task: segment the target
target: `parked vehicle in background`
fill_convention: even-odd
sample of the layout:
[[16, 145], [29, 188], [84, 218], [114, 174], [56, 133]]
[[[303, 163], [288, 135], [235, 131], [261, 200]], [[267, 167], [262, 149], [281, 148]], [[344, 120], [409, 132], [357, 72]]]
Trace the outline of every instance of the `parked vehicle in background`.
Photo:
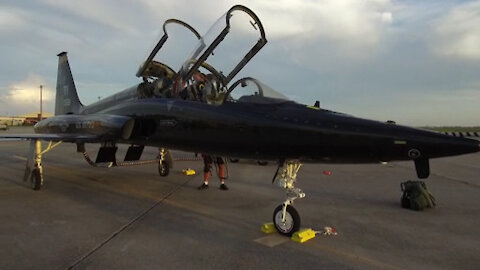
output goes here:
[[24, 125], [32, 125], [32, 126], [36, 124], [38, 121], [39, 120], [31, 119], [26, 119], [23, 124]]

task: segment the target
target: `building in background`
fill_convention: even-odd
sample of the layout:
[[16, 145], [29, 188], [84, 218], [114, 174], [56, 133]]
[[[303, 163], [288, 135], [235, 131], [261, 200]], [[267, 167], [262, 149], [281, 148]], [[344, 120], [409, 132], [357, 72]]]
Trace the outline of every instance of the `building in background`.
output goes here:
[[25, 121], [25, 118], [21, 117], [14, 117], [4, 116], [0, 116], [0, 125], [11, 126], [15, 126], [24, 125]]
[[[25, 125], [33, 125], [37, 123], [39, 121], [40, 117], [40, 113], [38, 112], [34, 112], [30, 113], [18, 116], [25, 119], [24, 124]], [[50, 117], [53, 116], [52, 114], [47, 112], [43, 112], [42, 115], [42, 120]]]
[[[37, 123], [39, 119], [39, 112], [33, 112], [27, 114], [16, 116], [0, 116], [0, 124], [3, 125], [12, 126], [29, 125], [33, 125]], [[53, 116], [51, 113], [45, 112], [42, 115], [42, 119], [44, 119]]]

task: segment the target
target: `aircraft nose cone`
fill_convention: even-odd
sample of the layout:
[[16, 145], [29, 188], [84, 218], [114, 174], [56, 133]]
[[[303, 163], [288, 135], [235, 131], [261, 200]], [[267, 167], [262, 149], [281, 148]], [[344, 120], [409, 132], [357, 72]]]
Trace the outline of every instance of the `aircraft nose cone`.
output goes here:
[[449, 152], [454, 155], [457, 154], [465, 154], [479, 152], [480, 150], [480, 141], [464, 138], [450, 138], [444, 145], [445, 150]]
[[441, 134], [428, 133], [424, 133], [424, 135], [417, 143], [418, 149], [421, 153], [423, 155], [430, 158], [441, 157], [453, 156], [466, 154], [478, 152], [480, 151], [480, 141], [472, 139]]

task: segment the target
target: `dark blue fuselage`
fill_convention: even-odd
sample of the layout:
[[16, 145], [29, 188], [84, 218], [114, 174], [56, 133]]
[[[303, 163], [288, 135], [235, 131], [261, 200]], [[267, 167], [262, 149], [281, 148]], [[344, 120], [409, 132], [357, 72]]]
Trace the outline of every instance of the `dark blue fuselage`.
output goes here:
[[130, 116], [135, 120], [135, 127], [131, 137], [123, 142], [154, 146], [159, 146], [188, 151], [244, 158], [267, 159], [299, 159], [305, 161], [337, 163], [365, 163], [396, 160], [408, 160], [420, 157], [429, 158], [457, 155], [480, 151], [478, 141], [464, 138], [458, 138], [424, 130], [386, 123], [362, 119], [343, 114], [290, 102], [275, 104], [259, 104], [226, 102], [218, 107], [193, 101], [157, 98], [132, 100], [124, 102], [98, 112], [102, 114]]

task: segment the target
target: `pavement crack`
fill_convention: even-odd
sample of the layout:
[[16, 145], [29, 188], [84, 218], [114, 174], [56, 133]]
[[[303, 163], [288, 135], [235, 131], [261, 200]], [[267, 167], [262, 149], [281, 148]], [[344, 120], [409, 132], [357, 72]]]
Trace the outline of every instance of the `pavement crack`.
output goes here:
[[121, 227], [112, 234], [106, 239], [93, 248], [92, 250], [81, 257], [68, 267], [67, 269], [70, 270], [74, 268], [84, 261], [112, 240], [128, 228], [137, 221], [148, 214], [152, 210], [157, 206], [163, 203], [167, 199], [191, 181], [191, 178], [186, 181], [180, 185], [176, 187], [170, 192], [161, 198], [149, 207]]
[[472, 187], [476, 188], [480, 188], [480, 185], [478, 185], [474, 183], [469, 182], [465, 180], [462, 180], [458, 179], [443, 175], [435, 173], [433, 173], [431, 174], [440, 177], [442, 177], [448, 180], [459, 183]]
[[[431, 172], [429, 175], [443, 178], [449, 181], [460, 183], [474, 188], [480, 188], [480, 185], [464, 180], [462, 180], [452, 177], [439, 173]], [[408, 168], [407, 166], [397, 165], [400, 167], [404, 168]]]

